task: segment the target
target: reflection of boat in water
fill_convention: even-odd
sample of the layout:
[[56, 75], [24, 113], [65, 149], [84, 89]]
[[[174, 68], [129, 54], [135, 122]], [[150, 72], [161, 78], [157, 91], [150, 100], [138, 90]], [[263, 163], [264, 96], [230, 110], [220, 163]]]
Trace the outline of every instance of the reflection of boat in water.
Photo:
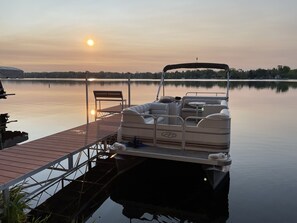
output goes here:
[[226, 222], [229, 216], [228, 204], [229, 182], [229, 173], [224, 179], [225, 182], [214, 191], [205, 180], [205, 176], [201, 166], [191, 163], [184, 163], [173, 161], [168, 161], [153, 159], [149, 159], [137, 167], [130, 170], [118, 178], [110, 196], [113, 201], [122, 205], [123, 209], [122, 214], [126, 217], [132, 220], [137, 219], [143, 222]]
[[1, 79], [0, 82], [0, 99], [6, 99], [7, 94], [6, 93], [2, 84]]
[[28, 133], [20, 131], [7, 131], [6, 128], [6, 124], [14, 121], [8, 121], [9, 116], [7, 115], [9, 114], [0, 114], [0, 149], [2, 149], [13, 146], [24, 141], [28, 140]]
[[[9, 117], [7, 113], [3, 113], [5, 114], [0, 114], [0, 150], [9, 147], [13, 146], [24, 141], [28, 140], [28, 133], [19, 131], [8, 131], [6, 130], [7, 126], [7, 124], [11, 122], [15, 122], [15, 120], [13, 121], [9, 121]], [[15, 72], [23, 74], [23, 71], [20, 70], [15, 68], [1, 67], [0, 68], [0, 72], [1, 76], [0, 77], [4, 75], [11, 75], [11, 71], [13, 73]], [[7, 94], [0, 80], [0, 99], [5, 99], [10, 95], [15, 95], [13, 94]]]
[[[228, 171], [231, 163], [231, 159], [229, 155], [230, 143], [230, 123], [231, 119], [228, 106], [229, 92], [229, 68], [227, 64], [204, 63], [188, 63], [186, 64], [180, 64], [168, 65], [164, 67], [163, 73], [155, 102], [140, 105], [127, 108], [122, 111], [122, 121], [118, 133], [118, 141], [126, 145], [118, 145], [114, 146], [118, 154], [152, 158], [164, 159], [203, 164], [209, 174], [208, 179], [214, 188], [218, 185]], [[165, 82], [166, 71], [177, 69], [219, 69], [225, 71], [227, 79], [227, 85], [226, 92], [188, 92], [182, 97], [165, 96], [164, 84]], [[159, 94], [163, 88], [163, 97], [159, 98]]]

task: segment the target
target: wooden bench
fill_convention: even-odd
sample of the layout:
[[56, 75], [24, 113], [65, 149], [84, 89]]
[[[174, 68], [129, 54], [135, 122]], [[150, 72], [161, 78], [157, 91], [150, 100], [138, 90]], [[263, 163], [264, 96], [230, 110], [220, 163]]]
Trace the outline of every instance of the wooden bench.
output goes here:
[[97, 91], [93, 91], [95, 99], [95, 106], [96, 114], [96, 118], [98, 117], [98, 113], [102, 112], [106, 112], [103, 108], [102, 110], [101, 102], [119, 101], [120, 103], [121, 109], [117, 111], [116, 110], [113, 112], [111, 113], [118, 113], [126, 107], [126, 101], [123, 97], [122, 91], [99, 91], [95, 90]]

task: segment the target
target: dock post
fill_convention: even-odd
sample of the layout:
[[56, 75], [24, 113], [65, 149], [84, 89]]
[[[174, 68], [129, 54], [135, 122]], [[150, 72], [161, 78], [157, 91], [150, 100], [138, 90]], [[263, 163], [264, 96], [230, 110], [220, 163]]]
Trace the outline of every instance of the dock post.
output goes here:
[[3, 211], [3, 215], [6, 216], [10, 213], [8, 213], [9, 209], [8, 207], [10, 199], [10, 195], [9, 188], [6, 188], [2, 190], [3, 202], [3, 207], [0, 207], [0, 211]]
[[104, 142], [104, 152], [106, 152], [108, 148], [106, 139]]
[[0, 150], [4, 149], [3, 148], [2, 141], [2, 134], [0, 134]]
[[130, 80], [131, 76], [131, 73], [128, 73], [128, 107], [132, 106], [131, 105], [131, 84]]
[[87, 148], [88, 164], [88, 171], [92, 169], [92, 167], [90, 159], [91, 159], [90, 152], [90, 147]]
[[88, 109], [89, 111], [88, 104], [88, 73], [90, 72], [86, 71], [85, 74], [85, 79], [86, 93], [86, 113], [87, 123], [89, 123], [89, 114]]
[[68, 168], [69, 170], [73, 168], [73, 155], [70, 155], [68, 158]]

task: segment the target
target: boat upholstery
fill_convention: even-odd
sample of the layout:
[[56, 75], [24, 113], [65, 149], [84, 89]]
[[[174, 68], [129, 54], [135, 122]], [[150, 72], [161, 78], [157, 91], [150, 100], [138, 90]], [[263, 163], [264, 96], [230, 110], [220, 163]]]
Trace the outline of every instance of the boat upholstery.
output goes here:
[[223, 109], [219, 112], [221, 113], [214, 113], [207, 116], [206, 117], [206, 118], [200, 120], [197, 125], [198, 127], [209, 128], [228, 129], [230, 128], [230, 114], [228, 109]]
[[132, 141], [136, 137], [140, 139], [144, 143], [153, 143], [155, 134], [154, 130], [154, 126], [155, 122], [160, 124], [161, 123], [168, 123], [168, 117], [161, 115], [168, 115], [169, 111], [168, 104], [162, 103], [153, 102], [127, 108], [122, 111], [122, 118], [121, 125], [118, 132], [118, 141]]
[[223, 109], [227, 109], [228, 107], [227, 101], [223, 99], [213, 99], [206, 97], [205, 97], [185, 96], [182, 101], [181, 117], [185, 119], [186, 117], [195, 115], [196, 113], [196, 108], [193, 107], [189, 105], [189, 102], [201, 101], [206, 103], [203, 105], [203, 109], [200, 114], [200, 116], [205, 117], [210, 114], [217, 113], [218, 113]]
[[185, 126], [185, 149], [188, 150], [199, 150], [199, 151], [203, 150], [207, 151], [224, 152], [228, 152], [230, 144], [230, 114], [228, 109], [223, 109], [218, 113], [211, 114], [204, 118], [200, 120], [196, 126]]
[[[169, 114], [168, 104], [155, 102], [153, 103], [148, 103], [141, 105], [135, 106], [128, 108], [124, 109], [122, 113], [122, 122], [127, 123], [151, 124], [154, 124], [154, 118], [158, 117], [158, 116], [167, 115]], [[160, 117], [157, 120], [158, 123], [166, 123], [167, 120], [168, 122], [168, 117]]]

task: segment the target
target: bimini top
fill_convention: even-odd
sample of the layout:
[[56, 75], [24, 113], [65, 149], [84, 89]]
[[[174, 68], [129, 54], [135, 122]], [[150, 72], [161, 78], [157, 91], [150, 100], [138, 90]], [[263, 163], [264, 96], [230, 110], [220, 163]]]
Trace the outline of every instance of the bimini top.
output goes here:
[[211, 63], [183, 63], [181, 64], [177, 64], [167, 65], [163, 68], [163, 72], [165, 72], [169, 70], [178, 69], [184, 69], [182, 68], [189, 69], [201, 68], [216, 69], [224, 69], [227, 73], [229, 70], [229, 66], [227, 64]]

